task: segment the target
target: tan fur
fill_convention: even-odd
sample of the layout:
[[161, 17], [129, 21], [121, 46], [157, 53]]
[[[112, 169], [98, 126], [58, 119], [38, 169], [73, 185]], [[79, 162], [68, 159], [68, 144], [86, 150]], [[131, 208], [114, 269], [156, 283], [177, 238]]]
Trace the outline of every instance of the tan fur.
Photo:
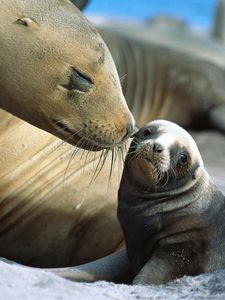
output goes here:
[[[185, 127], [200, 127], [204, 128], [212, 125], [225, 132], [225, 126], [223, 120], [223, 113], [220, 113], [225, 104], [224, 91], [223, 89], [225, 80], [224, 73], [225, 64], [224, 47], [215, 41], [203, 36], [197, 35], [190, 30], [186, 30], [180, 26], [176, 26], [172, 24], [160, 23], [158, 25], [121, 23], [117, 24], [110, 23], [104, 27], [100, 27], [99, 31], [110, 50], [118, 69], [119, 74], [122, 79], [122, 85], [125, 97], [139, 127], [141, 127], [150, 121], [156, 119], [167, 119]], [[211, 115], [217, 107], [216, 115]], [[218, 114], [222, 120], [218, 122]], [[207, 96], [205, 92], [207, 89]]]
[[110, 158], [98, 178], [90, 185], [91, 180], [99, 158], [99, 153], [90, 154], [86, 162], [86, 151], [82, 158], [80, 154], [70, 161], [74, 148], [70, 145], [62, 142], [53, 136], [5, 112], [0, 110], [0, 123], [2, 130], [0, 136], [1, 144], [0, 167], [0, 255], [18, 262], [35, 266], [50, 267], [77, 265], [106, 255], [117, 249], [123, 240], [123, 236], [116, 215], [117, 193], [122, 165], [119, 171], [117, 165], [111, 181], [108, 187], [110, 164]]

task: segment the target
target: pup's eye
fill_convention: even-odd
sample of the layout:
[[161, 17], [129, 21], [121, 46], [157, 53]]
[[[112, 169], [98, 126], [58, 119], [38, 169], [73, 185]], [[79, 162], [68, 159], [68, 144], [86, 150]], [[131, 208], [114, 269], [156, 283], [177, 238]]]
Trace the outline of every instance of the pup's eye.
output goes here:
[[185, 165], [188, 161], [188, 154], [183, 152], [179, 154], [179, 160], [181, 165]]
[[146, 140], [146, 139], [150, 139], [155, 132], [154, 128], [152, 127], [144, 127], [142, 128], [136, 132], [133, 136], [134, 138]]
[[74, 68], [71, 68], [72, 71], [69, 83], [65, 85], [63, 85], [63, 87], [69, 90], [78, 90], [82, 92], [89, 92], [90, 90], [93, 86], [93, 82], [90, 78], [90, 77], [78, 70]]
[[143, 132], [143, 137], [149, 137], [152, 133], [152, 132], [151, 128], [146, 128]]

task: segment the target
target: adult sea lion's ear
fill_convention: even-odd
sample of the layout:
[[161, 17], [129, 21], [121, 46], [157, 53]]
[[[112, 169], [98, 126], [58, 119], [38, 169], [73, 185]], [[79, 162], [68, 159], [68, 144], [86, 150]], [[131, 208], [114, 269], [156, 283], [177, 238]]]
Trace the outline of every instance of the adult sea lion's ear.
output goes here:
[[86, 6], [88, 4], [89, 0], [70, 0], [75, 6], [76, 4], [76, 8], [77, 7], [81, 10], [83, 10]]

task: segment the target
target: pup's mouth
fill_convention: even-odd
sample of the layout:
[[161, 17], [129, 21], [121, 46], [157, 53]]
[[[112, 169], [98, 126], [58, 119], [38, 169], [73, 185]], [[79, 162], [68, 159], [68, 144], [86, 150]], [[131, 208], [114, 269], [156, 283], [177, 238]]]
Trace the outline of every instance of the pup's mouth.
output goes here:
[[131, 145], [130, 149], [129, 150], [128, 155], [132, 160], [147, 161], [149, 163], [154, 164], [153, 158], [149, 151], [148, 150], [147, 145], [142, 145], [142, 147], [137, 147], [137, 145]]
[[54, 123], [54, 127], [58, 130], [58, 134], [60, 138], [69, 143], [77, 147], [79, 147], [86, 150], [93, 151], [100, 151], [104, 149], [113, 149], [114, 145], [102, 145], [100, 144], [96, 141], [92, 139], [92, 140], [87, 137], [83, 135], [81, 131], [76, 131], [70, 128], [65, 124], [55, 119], [51, 119]]

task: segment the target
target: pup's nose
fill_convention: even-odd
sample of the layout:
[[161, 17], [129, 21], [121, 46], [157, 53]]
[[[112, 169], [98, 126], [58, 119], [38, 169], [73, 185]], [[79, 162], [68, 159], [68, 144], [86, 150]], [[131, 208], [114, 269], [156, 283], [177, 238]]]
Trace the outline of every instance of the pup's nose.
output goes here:
[[156, 153], [161, 153], [163, 150], [164, 149], [162, 145], [156, 142], [153, 144], [153, 152]]

